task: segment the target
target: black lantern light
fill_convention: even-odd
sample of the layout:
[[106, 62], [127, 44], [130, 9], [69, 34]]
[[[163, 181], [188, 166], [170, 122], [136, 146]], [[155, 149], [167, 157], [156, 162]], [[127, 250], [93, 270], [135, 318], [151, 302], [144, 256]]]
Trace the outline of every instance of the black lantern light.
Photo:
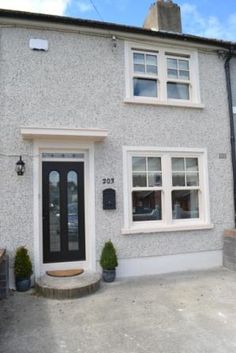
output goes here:
[[23, 160], [22, 161], [22, 156], [19, 157], [21, 158], [17, 161], [16, 165], [15, 170], [17, 174], [17, 175], [22, 176], [24, 174], [25, 170], [25, 164]]

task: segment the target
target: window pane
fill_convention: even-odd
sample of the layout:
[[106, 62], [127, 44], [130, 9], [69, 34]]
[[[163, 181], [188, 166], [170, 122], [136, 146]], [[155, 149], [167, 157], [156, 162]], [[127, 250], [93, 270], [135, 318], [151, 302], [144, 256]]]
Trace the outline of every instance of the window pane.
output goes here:
[[154, 186], [158, 187], [162, 186], [162, 177], [160, 173], [148, 173], [148, 186], [151, 187], [156, 187]]
[[167, 66], [168, 68], [177, 69], [177, 59], [173, 59], [169, 58], [167, 60]]
[[172, 82], [168, 82], [167, 84], [167, 88], [168, 98], [176, 99], [180, 99], [189, 100], [189, 84], [178, 83]]
[[147, 72], [147, 73], [156, 74], [157, 74], [157, 66], [149, 65], [148, 64], [146, 68]]
[[161, 158], [159, 157], [148, 157], [148, 171], [161, 171]]
[[172, 171], [185, 171], [184, 158], [172, 158]]
[[184, 70], [189, 71], [189, 61], [187, 60], [179, 60], [179, 68], [180, 70]]
[[187, 179], [187, 186], [198, 186], [199, 184], [199, 176], [198, 172], [190, 172], [192, 173], [187, 173], [186, 177]]
[[146, 157], [132, 157], [132, 170], [135, 171], [144, 171], [142, 172], [146, 171]]
[[133, 187], [146, 187], [147, 185], [147, 178], [146, 173], [136, 172], [137, 173], [133, 173]]
[[156, 55], [151, 55], [147, 54], [146, 57], [146, 64], [148, 65], [152, 65], [157, 66], [157, 59]]
[[172, 191], [172, 215], [173, 219], [178, 219], [195, 218], [199, 218], [199, 208], [198, 191], [196, 190], [183, 190], [179, 191]]
[[146, 73], [145, 72], [145, 65], [138, 64], [134, 64], [134, 72]]
[[157, 97], [157, 80], [147, 79], [138, 78], [134, 78], [133, 83], [134, 81], [134, 96]]
[[143, 64], [144, 66], [144, 63], [145, 65], [144, 54], [140, 53], [134, 53], [133, 55], [134, 63], [137, 64]]
[[68, 218], [67, 222], [68, 226], [68, 247], [69, 251], [78, 250], [79, 248], [79, 244], [78, 223], [78, 184], [77, 173], [74, 171], [70, 171], [67, 175], [67, 210]]
[[61, 234], [60, 225], [60, 176], [58, 172], [56, 171], [51, 171], [49, 175], [49, 222], [50, 244], [50, 252], [59, 252], [61, 249], [60, 232]]
[[175, 186], [185, 186], [185, 174], [184, 172], [180, 173], [182, 172], [174, 172], [172, 175], [172, 185]]
[[162, 217], [161, 212], [161, 191], [136, 191], [132, 193], [133, 216], [133, 222], [140, 221], [150, 221], [161, 220]]
[[189, 80], [189, 71], [185, 71], [181, 70], [179, 72], [179, 77], [180, 79]]
[[186, 170], [189, 171], [198, 171], [198, 158], [186, 158]]
[[168, 77], [171, 78], [177, 79], [178, 77], [178, 71], [173, 69], [168, 69]]
[[42, 157], [43, 159], [50, 158], [72, 158], [70, 159], [75, 158], [82, 159], [84, 158], [84, 154], [82, 153], [44, 153], [46, 152], [42, 153]]

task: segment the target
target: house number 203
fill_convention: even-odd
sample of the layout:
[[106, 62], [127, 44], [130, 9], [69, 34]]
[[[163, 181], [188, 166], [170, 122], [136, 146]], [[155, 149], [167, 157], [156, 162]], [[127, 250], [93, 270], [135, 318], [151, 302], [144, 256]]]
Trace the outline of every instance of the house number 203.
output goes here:
[[114, 178], [103, 178], [102, 180], [103, 184], [114, 184]]

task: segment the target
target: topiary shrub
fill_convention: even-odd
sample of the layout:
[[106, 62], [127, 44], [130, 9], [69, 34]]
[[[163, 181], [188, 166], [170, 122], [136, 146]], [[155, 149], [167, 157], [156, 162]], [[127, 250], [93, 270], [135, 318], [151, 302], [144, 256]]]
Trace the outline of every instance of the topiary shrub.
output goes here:
[[29, 256], [28, 251], [24, 246], [17, 248], [15, 257], [14, 270], [16, 279], [17, 278], [30, 278], [30, 277], [32, 273], [32, 263]]
[[114, 247], [114, 246], [110, 239], [109, 241], [106, 242], [103, 248], [100, 259], [100, 263], [101, 267], [105, 270], [111, 270], [115, 269], [118, 265], [117, 257], [115, 248]]

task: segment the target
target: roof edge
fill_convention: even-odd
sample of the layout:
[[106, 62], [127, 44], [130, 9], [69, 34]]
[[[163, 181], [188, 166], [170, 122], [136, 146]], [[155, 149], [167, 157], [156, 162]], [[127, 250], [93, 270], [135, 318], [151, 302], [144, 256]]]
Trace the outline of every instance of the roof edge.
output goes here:
[[138, 27], [108, 22], [104, 22], [95, 20], [91, 20], [61, 16], [52, 15], [37, 13], [20, 11], [0, 9], [0, 19], [3, 18], [24, 20], [58, 24], [67, 25], [72, 25], [80, 27], [84, 27], [102, 30], [113, 31], [117, 31], [121, 32], [147, 36], [154, 38], [164, 38], [193, 43], [197, 43], [212, 46], [221, 47], [227, 49], [236, 49], [236, 42], [220, 40], [219, 39], [207, 38], [189, 34], [169, 32], [165, 31], [155, 31]]

